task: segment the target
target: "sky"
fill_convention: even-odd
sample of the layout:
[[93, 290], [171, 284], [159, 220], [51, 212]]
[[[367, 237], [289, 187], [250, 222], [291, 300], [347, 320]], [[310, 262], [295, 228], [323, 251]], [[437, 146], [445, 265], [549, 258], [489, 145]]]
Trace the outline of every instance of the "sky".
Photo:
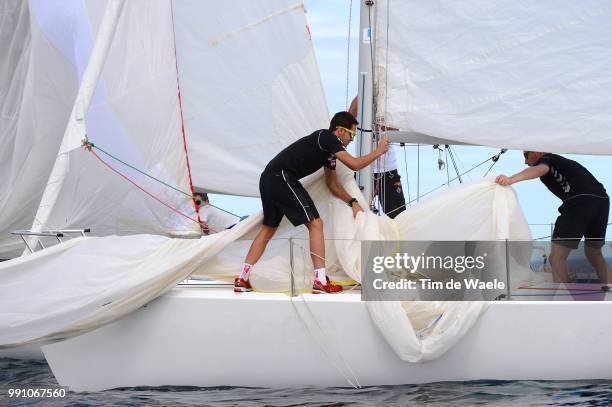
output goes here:
[[[359, 0], [305, 0], [308, 21], [326, 95], [328, 108], [331, 115], [338, 111], [346, 110], [348, 72], [348, 102], [357, 93]], [[404, 147], [394, 146], [398, 163], [398, 171], [401, 177], [406, 200], [416, 199], [417, 187], [421, 195], [445, 183], [447, 179], [446, 167], [440, 171], [437, 164], [438, 152], [430, 146], [419, 146], [418, 153], [421, 159], [417, 161], [417, 147]], [[531, 227], [534, 238], [549, 236], [551, 227], [558, 215], [557, 208], [561, 203], [538, 179], [519, 183], [513, 185], [522, 208]], [[610, 191], [612, 184], [611, 158], [607, 156], [563, 155], [581, 163]], [[468, 146], [452, 146], [461, 173], [500, 152], [498, 149]], [[259, 198], [235, 198], [215, 195], [211, 197], [211, 202], [240, 215], [244, 215], [256, 212], [261, 208]], [[525, 168], [522, 151], [510, 151], [504, 154], [488, 175], [506, 174], [511, 175]], [[462, 177], [466, 181], [480, 179], [490, 166], [490, 162]], [[352, 2], [351, 25], [351, 37], [348, 41], [349, 17], [349, 6]], [[454, 170], [450, 162], [448, 162], [451, 178], [454, 178]], [[444, 154], [441, 158], [446, 161]], [[349, 41], [350, 48], [347, 53]], [[612, 231], [609, 227], [608, 234]]]

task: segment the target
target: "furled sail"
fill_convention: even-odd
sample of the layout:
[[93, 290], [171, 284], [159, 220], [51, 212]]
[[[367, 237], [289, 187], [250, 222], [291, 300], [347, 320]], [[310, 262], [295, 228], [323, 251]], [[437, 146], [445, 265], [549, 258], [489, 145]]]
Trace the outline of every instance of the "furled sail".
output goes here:
[[472, 144], [537, 151], [590, 154], [612, 154], [612, 36], [612, 6], [608, 0], [551, 3], [544, 1], [512, 1], [508, 0], [447, 2], [401, 1], [382, 0], [377, 2], [376, 23], [377, 119], [388, 125], [406, 131]]

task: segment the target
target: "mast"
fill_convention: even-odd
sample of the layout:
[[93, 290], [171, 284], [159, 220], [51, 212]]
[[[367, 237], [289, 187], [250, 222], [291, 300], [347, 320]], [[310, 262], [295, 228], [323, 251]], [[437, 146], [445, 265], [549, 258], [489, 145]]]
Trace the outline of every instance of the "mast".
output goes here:
[[[358, 104], [357, 120], [359, 121], [358, 139], [358, 156], [369, 154], [372, 150], [374, 132], [372, 131], [373, 115], [373, 65], [374, 43], [373, 32], [374, 34], [375, 8], [373, 0], [360, 0], [360, 23], [359, 46]], [[373, 197], [372, 164], [357, 172], [357, 181], [369, 205]]]
[[[110, 47], [124, 2], [124, 0], [110, 0], [106, 7], [105, 13], [100, 26], [89, 61], [83, 76], [62, 141], [58, 154], [46, 186], [31, 228], [32, 232], [40, 232], [45, 228], [63, 185], [70, 163], [69, 152], [80, 147], [87, 138], [86, 133], [85, 116], [95, 90]], [[34, 249], [40, 239], [34, 236], [29, 239], [29, 245]]]

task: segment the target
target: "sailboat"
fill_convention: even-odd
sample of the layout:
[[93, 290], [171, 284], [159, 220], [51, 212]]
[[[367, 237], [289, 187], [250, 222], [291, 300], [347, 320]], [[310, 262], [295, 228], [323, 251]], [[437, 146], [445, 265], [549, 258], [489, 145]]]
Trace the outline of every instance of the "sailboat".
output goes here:
[[[76, 239], [0, 264], [1, 346], [39, 344], [59, 384], [76, 391], [93, 391], [119, 387], [170, 385], [219, 386], [356, 386], [482, 379], [612, 379], [612, 365], [604, 357], [612, 328], [601, 322], [608, 312], [607, 302], [414, 302], [362, 301], [358, 288], [339, 295], [317, 296], [301, 292], [311, 284], [309, 256], [305, 231], [282, 224], [277, 237], [253, 272], [252, 283], [259, 292], [236, 295], [226, 287], [201, 284], [176, 285], [190, 276], [203, 276], [223, 281], [232, 277], [262, 216], [257, 213], [231, 229], [199, 239], [178, 239], [156, 234], [127, 234], [129, 224], [139, 233], [147, 232], [143, 218], [163, 224], [196, 215], [180, 208], [189, 204], [190, 181], [214, 191], [250, 195], [259, 161], [239, 158], [255, 150], [253, 145], [234, 155], [244, 141], [258, 143], [259, 138], [248, 138], [253, 119], [263, 126], [271, 121], [259, 110], [250, 115], [246, 106], [272, 112], [273, 137], [284, 136], [268, 152], [307, 133], [303, 126], [325, 127], [324, 102], [301, 3], [265, 2], [266, 8], [236, 1], [196, 14], [202, 3], [184, 1], [145, 3], [111, 0], [105, 5], [78, 2], [98, 34], [82, 78], [92, 78], [97, 87], [82, 79], [75, 102], [64, 113], [68, 120], [55, 162], [36, 217], [38, 224], [60, 230], [88, 224], [94, 232], [111, 223], [116, 229], [96, 237]], [[604, 131], [609, 119], [609, 77], [603, 67], [612, 54], [604, 48], [612, 9], [596, 1], [554, 10], [498, 1], [481, 8], [475, 1], [458, 6], [409, 2], [397, 3], [363, 1], [361, 23], [360, 110], [362, 152], [372, 148], [377, 124], [402, 130], [389, 135], [405, 142], [425, 140], [560, 152], [611, 154], [612, 138]], [[529, 228], [513, 191], [486, 180], [449, 189], [406, 210], [393, 220], [367, 212], [354, 219], [345, 204], [331, 198], [319, 173], [304, 181], [326, 223], [327, 265], [337, 277], [361, 281], [361, 240], [530, 240]], [[206, 91], [232, 86], [232, 81], [200, 74], [205, 62], [220, 76], [247, 65], [270, 80], [245, 92], [242, 81], [232, 90], [243, 98], [219, 100]], [[367, 171], [358, 176], [364, 194], [348, 169], [339, 165], [338, 171], [345, 188], [365, 206], [372, 192]], [[571, 56], [581, 57], [586, 42], [591, 64], [553, 76], [546, 69]], [[132, 183], [112, 172], [100, 174], [102, 155], [132, 164], [126, 175]], [[279, 40], [294, 59], [259, 68], [254, 62], [282, 55], [268, 49]], [[244, 170], [242, 189], [235, 189], [234, 170]], [[148, 176], [174, 182], [175, 190], [160, 186]], [[577, 116], [584, 118], [579, 138], [574, 137]], [[508, 58], [532, 68], [524, 72], [508, 63]], [[538, 41], [556, 46], [544, 53]], [[36, 14], [42, 1], [27, 3]], [[82, 147], [84, 134], [87, 144], [101, 160]], [[577, 103], [566, 109], [568, 92]], [[263, 59], [255, 43], [270, 52]], [[85, 194], [74, 200], [74, 190], [82, 188]], [[533, 59], [518, 60], [519, 50]], [[511, 71], [519, 79], [507, 84]], [[582, 35], [562, 36], [569, 29]], [[216, 115], [204, 115], [218, 104]], [[89, 87], [91, 105], [83, 95]], [[533, 111], [523, 109], [528, 98]], [[480, 14], [476, 20], [465, 9]]]

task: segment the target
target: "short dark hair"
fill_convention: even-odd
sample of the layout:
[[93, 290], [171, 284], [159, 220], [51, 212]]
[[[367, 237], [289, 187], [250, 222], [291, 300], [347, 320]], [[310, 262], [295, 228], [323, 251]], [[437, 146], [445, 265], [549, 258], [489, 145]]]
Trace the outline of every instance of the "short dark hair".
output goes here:
[[346, 111], [342, 111], [335, 114], [331, 120], [329, 130], [333, 132], [337, 127], [343, 127], [349, 129], [354, 125], [360, 124], [359, 123], [352, 114]]

